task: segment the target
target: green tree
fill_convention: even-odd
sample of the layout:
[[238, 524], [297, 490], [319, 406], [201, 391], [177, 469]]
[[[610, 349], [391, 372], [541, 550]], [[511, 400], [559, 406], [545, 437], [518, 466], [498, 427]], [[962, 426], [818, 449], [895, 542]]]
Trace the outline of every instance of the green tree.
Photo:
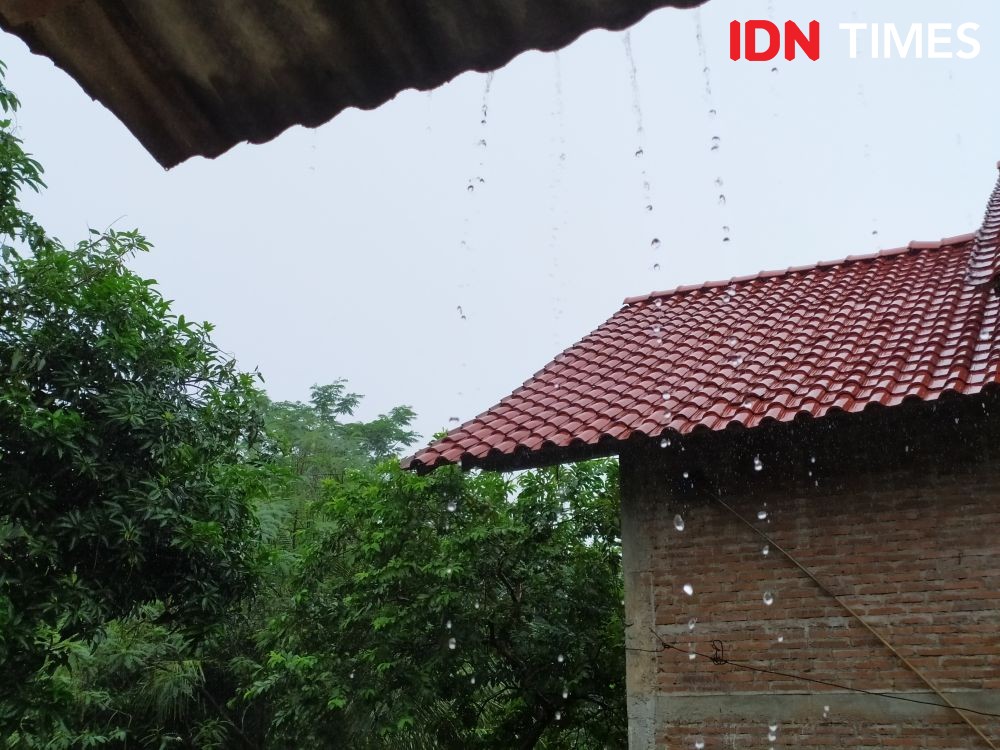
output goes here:
[[287, 605], [275, 614], [261, 638], [262, 653], [245, 696], [249, 702], [265, 701], [272, 713], [268, 746], [552, 748], [620, 747], [625, 745], [623, 609], [617, 502], [617, 463], [604, 461], [523, 474], [513, 480], [490, 472], [469, 477], [447, 468], [422, 478], [402, 471], [390, 460], [373, 468], [347, 471], [339, 481], [331, 481], [292, 578]]
[[[209, 724], [227, 721], [221, 707], [212, 705], [212, 670], [200, 661], [228, 612], [252, 592], [257, 548], [252, 501], [267, 483], [254, 449], [262, 426], [261, 397], [250, 374], [244, 373], [210, 341], [211, 327], [175, 315], [152, 281], [131, 273], [124, 261], [150, 246], [137, 231], [94, 231], [86, 241], [69, 248], [48, 235], [20, 203], [21, 191], [42, 189], [41, 166], [26, 154], [8, 119], [0, 122], [0, 586], [0, 660], [5, 678], [0, 686], [0, 732], [9, 747], [63, 747], [115, 741], [159, 747], [166, 742], [205, 746]], [[19, 107], [15, 96], [0, 85], [0, 106], [8, 113]]]

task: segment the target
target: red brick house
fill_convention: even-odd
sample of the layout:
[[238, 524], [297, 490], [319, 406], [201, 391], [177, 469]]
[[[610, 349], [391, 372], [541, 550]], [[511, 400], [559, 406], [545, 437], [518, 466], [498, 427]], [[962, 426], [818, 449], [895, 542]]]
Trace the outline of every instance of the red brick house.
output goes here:
[[630, 748], [830, 748], [834, 747], [987, 748], [1000, 746], [1000, 271], [1000, 185], [980, 229], [972, 234], [819, 264], [630, 298], [607, 322], [563, 353], [497, 405], [407, 460], [407, 467], [423, 471], [445, 463], [505, 471], [617, 454], [621, 463], [622, 531], [626, 589]]

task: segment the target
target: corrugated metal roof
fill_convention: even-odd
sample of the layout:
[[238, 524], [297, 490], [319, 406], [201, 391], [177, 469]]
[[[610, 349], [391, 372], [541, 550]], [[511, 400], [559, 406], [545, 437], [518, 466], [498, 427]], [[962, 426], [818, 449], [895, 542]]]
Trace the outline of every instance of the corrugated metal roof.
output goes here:
[[468, 70], [493, 71], [528, 49], [556, 50], [593, 28], [623, 29], [658, 7], [695, 7], [705, 0], [357, 0], [0, 0], [0, 26], [22, 38], [34, 52], [46, 55], [119, 118], [163, 166], [170, 167], [194, 155], [215, 157], [242, 141], [267, 142], [292, 125], [319, 126], [348, 107], [375, 108], [407, 88], [432, 89]]
[[977, 233], [933, 242], [920, 242], [875, 254], [634, 297], [602, 326], [559, 356], [500, 403], [405, 461], [404, 466], [421, 470], [457, 461], [468, 467], [525, 467], [615, 453], [624, 441], [637, 438], [656, 439], [733, 427], [752, 428], [767, 422], [789, 422], [801, 415], [819, 418], [836, 411], [854, 413], [876, 404], [893, 408], [908, 399], [931, 401], [946, 393], [973, 394], [1000, 383], [1000, 185]]

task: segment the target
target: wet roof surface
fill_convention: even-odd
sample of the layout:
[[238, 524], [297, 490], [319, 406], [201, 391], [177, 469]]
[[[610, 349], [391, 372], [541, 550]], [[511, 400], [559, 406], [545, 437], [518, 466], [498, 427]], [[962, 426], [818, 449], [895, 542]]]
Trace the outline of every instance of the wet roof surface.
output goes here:
[[34, 52], [47, 56], [118, 117], [162, 165], [168, 168], [194, 155], [215, 157], [243, 140], [258, 143], [270, 140], [292, 125], [319, 126], [350, 106], [371, 110], [409, 88], [432, 89], [468, 70], [493, 71], [528, 49], [556, 50], [593, 28], [624, 29], [658, 7], [696, 7], [707, 0], [355, 0], [336, 2], [329, 0], [110, 0], [0, 0], [0, 27], [22, 38]]
[[550, 463], [554, 449], [562, 461], [613, 454], [624, 440], [759, 426], [767, 421], [788, 422], [800, 415], [820, 418], [834, 411], [857, 413], [874, 404], [893, 407], [908, 399], [933, 400], [946, 393], [973, 394], [1000, 382], [1000, 188], [998, 184], [979, 232], [936, 242], [918, 242], [876, 254], [633, 297], [602, 326], [565, 351], [500, 403], [403, 462], [406, 467], [421, 470], [456, 461], [467, 467], [528, 467]]

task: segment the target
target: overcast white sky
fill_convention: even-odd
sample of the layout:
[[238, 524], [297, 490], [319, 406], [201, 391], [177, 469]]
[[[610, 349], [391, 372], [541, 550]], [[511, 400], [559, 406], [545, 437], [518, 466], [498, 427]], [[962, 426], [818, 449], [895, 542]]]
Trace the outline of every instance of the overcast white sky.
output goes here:
[[[67, 242], [81, 238], [89, 226], [140, 227], [157, 246], [134, 267], [156, 280], [180, 313], [217, 323], [217, 341], [247, 368], [260, 367], [274, 399], [306, 399], [310, 385], [342, 377], [367, 397], [361, 413], [367, 418], [403, 402], [414, 406], [424, 435], [485, 409], [614, 312], [625, 296], [960, 234], [977, 228], [995, 178], [1000, 141], [996, 72], [1000, 55], [1000, 4], [994, 0], [845, 2], [840, 0], [713, 0], [698, 13], [668, 9], [654, 12], [630, 31], [637, 81], [633, 87], [623, 33], [591, 32], [557, 55], [527, 52], [496, 73], [489, 91], [487, 124], [480, 123], [487, 76], [467, 73], [431, 94], [409, 91], [374, 112], [349, 111], [315, 131], [296, 127], [264, 146], [241, 145], [213, 162], [198, 158], [165, 172], [113, 116], [86, 96], [70, 78], [11, 36], [0, 36], [0, 57], [9, 63], [8, 83], [25, 104], [18, 121], [29, 149], [46, 167], [49, 190], [29, 204], [46, 226]], [[982, 53], [976, 60], [850, 60], [840, 22], [978, 22]], [[823, 57], [819, 62], [735, 63], [728, 58], [728, 23], [756, 17], [823, 23]], [[696, 32], [699, 16], [705, 42], [703, 63]]]

